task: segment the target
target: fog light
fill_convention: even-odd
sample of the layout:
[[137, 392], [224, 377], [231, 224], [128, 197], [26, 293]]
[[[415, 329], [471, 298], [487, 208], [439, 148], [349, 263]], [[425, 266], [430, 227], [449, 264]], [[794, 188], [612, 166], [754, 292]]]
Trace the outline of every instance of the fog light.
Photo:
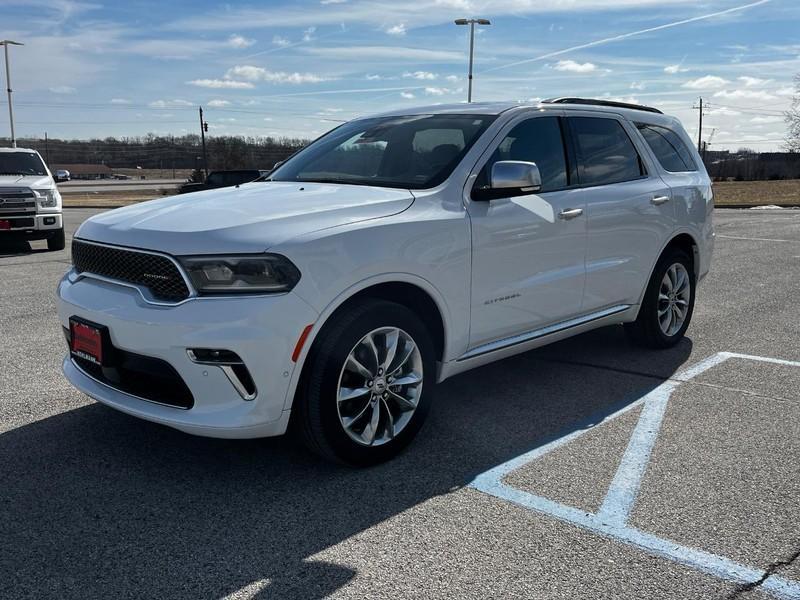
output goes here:
[[241, 397], [245, 400], [252, 400], [256, 397], [257, 391], [255, 384], [243, 361], [236, 353], [229, 350], [218, 349], [191, 348], [186, 351], [191, 361], [197, 364], [212, 365], [218, 366], [224, 373]]
[[54, 217], [46, 217], [43, 219], [44, 225], [54, 225], [56, 222], [56, 218]]

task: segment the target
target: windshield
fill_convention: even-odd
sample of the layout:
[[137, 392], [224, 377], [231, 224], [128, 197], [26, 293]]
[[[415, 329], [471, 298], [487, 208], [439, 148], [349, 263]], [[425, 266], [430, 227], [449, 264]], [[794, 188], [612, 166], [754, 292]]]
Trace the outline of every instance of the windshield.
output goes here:
[[37, 175], [42, 176], [47, 175], [46, 169], [41, 159], [37, 153], [33, 152], [19, 151], [21, 152], [0, 152], [0, 175]]
[[436, 186], [446, 179], [480, 135], [496, 117], [488, 115], [469, 115], [448, 114], [444, 115], [421, 115], [373, 118], [354, 121], [336, 128], [288, 160], [271, 175], [270, 181], [282, 181], [340, 183], [414, 189], [422, 189]]

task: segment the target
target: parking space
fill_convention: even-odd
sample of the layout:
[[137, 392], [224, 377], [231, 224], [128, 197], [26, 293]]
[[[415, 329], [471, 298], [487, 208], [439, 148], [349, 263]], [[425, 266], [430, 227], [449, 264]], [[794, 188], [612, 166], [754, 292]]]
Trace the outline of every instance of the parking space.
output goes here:
[[[628, 343], [619, 327], [606, 328], [463, 374], [440, 385], [432, 414], [419, 439], [398, 460], [360, 472], [322, 464], [286, 438], [240, 442], [197, 438], [125, 416], [89, 400], [66, 385], [59, 370], [65, 346], [55, 313], [53, 289], [68, 263], [68, 252], [37, 252], [26, 246], [0, 247], [0, 365], [0, 597], [341, 598], [425, 597], [430, 598], [800, 598], [800, 308], [796, 299], [800, 272], [800, 211], [716, 211], [717, 244], [712, 272], [699, 289], [695, 318], [684, 342], [665, 352], [644, 352]], [[95, 210], [68, 210], [68, 232]]]

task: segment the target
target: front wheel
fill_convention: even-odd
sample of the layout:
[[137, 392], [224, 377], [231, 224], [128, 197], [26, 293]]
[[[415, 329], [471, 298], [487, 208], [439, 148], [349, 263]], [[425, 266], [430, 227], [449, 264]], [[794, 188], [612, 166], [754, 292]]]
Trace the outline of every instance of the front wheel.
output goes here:
[[58, 230], [47, 239], [47, 245], [49, 251], [57, 251], [64, 250], [65, 246], [65, 237], [64, 228]]
[[690, 323], [693, 312], [695, 297], [695, 279], [692, 262], [684, 252], [676, 249], [667, 252], [659, 259], [648, 286], [636, 321], [625, 324], [626, 332], [635, 343], [646, 347], [658, 349], [672, 347], [682, 339]]
[[310, 449], [326, 459], [355, 466], [366, 466], [383, 462], [397, 455], [416, 435], [423, 423], [429, 409], [435, 369], [434, 348], [430, 335], [422, 322], [412, 311], [401, 305], [381, 300], [367, 300], [342, 312], [322, 330], [311, 351], [296, 402], [297, 418], [303, 440]]

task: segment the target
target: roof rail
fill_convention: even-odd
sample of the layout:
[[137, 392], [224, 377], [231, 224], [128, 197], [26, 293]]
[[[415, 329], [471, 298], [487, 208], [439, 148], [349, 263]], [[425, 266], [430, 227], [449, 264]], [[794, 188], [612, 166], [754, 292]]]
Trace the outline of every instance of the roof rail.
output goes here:
[[572, 97], [561, 97], [543, 100], [542, 103], [563, 104], [573, 104], [588, 105], [605, 106], [638, 110], [660, 114], [664, 113], [656, 108], [643, 105], [608, 100], [584, 98]]

